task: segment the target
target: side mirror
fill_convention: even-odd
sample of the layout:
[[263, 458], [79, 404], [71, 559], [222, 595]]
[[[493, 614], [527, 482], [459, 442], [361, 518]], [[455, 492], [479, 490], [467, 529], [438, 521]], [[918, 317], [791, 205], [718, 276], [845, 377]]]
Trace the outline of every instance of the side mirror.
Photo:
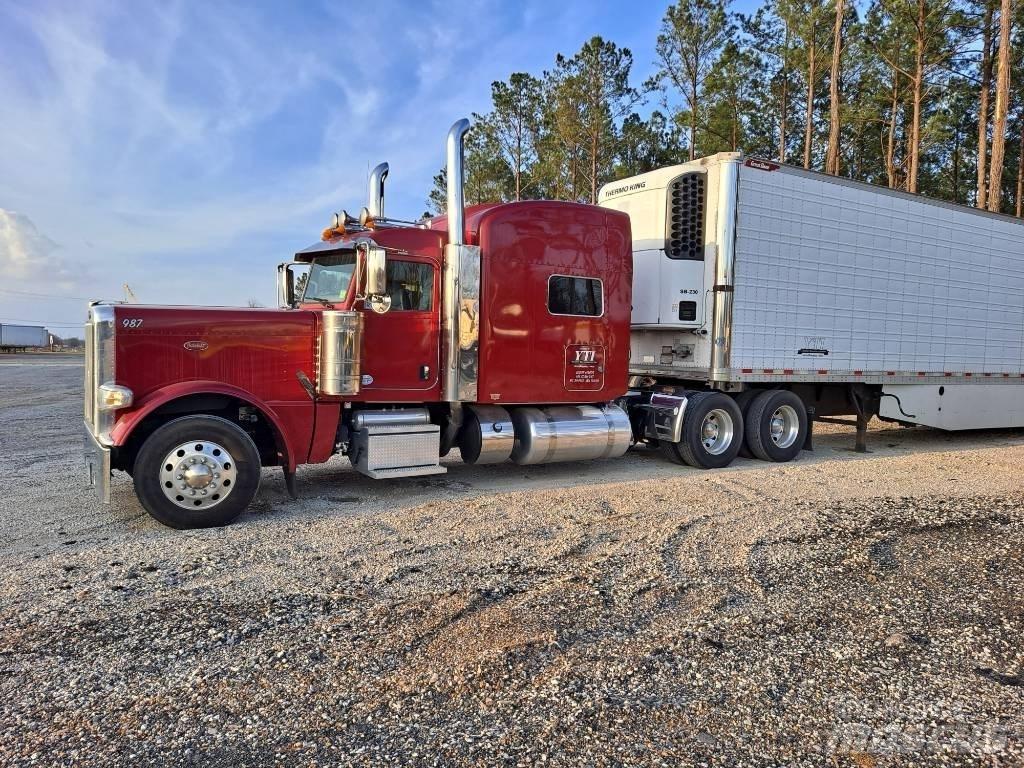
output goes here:
[[278, 265], [277, 285], [278, 291], [278, 305], [282, 308], [292, 308], [296, 305], [297, 294], [301, 294], [309, 271], [305, 272], [299, 276], [297, 285], [294, 271], [296, 267], [308, 270], [309, 264], [283, 263]]
[[386, 250], [372, 245], [368, 245], [363, 248], [366, 268], [366, 301], [374, 312], [385, 313], [390, 309], [390, 297], [387, 292], [386, 265]]
[[294, 306], [294, 276], [288, 263], [283, 263], [278, 265], [277, 283], [278, 295], [278, 304], [280, 308], [290, 308]]

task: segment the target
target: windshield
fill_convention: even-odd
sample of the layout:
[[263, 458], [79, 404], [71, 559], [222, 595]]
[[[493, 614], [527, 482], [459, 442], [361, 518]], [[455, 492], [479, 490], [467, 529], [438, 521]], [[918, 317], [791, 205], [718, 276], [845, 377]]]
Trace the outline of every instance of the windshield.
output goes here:
[[345, 253], [317, 258], [312, 264], [305, 283], [301, 300], [305, 302], [325, 301], [334, 304], [346, 301], [356, 261], [355, 252]]

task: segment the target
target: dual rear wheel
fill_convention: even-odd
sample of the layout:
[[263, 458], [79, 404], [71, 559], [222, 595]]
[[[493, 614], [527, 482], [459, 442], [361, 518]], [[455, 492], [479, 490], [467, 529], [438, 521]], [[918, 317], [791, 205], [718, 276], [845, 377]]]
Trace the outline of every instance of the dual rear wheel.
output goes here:
[[662, 442], [659, 447], [673, 461], [704, 469], [727, 467], [740, 453], [767, 461], [786, 462], [796, 457], [806, 441], [808, 422], [806, 409], [799, 397], [786, 390], [747, 390], [735, 398], [720, 392], [697, 392], [688, 394], [683, 416], [682, 435], [679, 443]]
[[787, 390], [768, 390], [760, 392], [750, 400], [746, 416], [745, 443], [752, 456], [766, 461], [787, 462], [795, 458], [802, 449], [806, 440], [808, 425], [807, 411], [799, 397]]

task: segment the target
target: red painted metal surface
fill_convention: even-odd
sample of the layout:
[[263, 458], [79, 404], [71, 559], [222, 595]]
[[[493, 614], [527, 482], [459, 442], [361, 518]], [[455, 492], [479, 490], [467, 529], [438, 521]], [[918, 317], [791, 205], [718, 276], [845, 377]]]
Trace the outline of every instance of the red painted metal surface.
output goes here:
[[315, 411], [314, 431], [310, 443], [307, 463], [321, 463], [326, 461], [333, 455], [337, 439], [337, 431], [341, 415], [341, 408], [337, 402], [318, 402]]
[[[629, 218], [624, 214], [591, 206], [568, 203], [537, 201], [489, 207], [466, 215], [482, 249], [482, 287], [479, 401], [498, 403], [591, 403], [608, 401], [625, 393], [627, 386], [631, 300], [632, 260]], [[552, 315], [548, 310], [548, 278], [554, 274], [595, 278], [602, 280], [604, 314], [600, 317]], [[603, 348], [604, 370], [601, 385], [583, 389], [566, 371], [566, 348], [572, 344]]]
[[115, 307], [116, 381], [134, 391], [135, 406], [121, 416], [113, 435], [116, 444], [122, 444], [145, 411], [177, 397], [203, 392], [233, 394], [263, 408], [276, 423], [288, 450], [290, 466], [306, 461], [313, 430], [313, 404], [296, 375], [300, 371], [315, 380], [316, 317], [313, 312], [264, 309], [243, 309], [122, 305]]
[[[382, 315], [365, 309], [357, 301], [355, 309], [364, 311], [364, 332], [361, 371], [365, 381], [355, 401], [377, 403], [437, 402], [440, 398], [439, 362], [442, 262], [446, 232], [416, 228], [385, 228], [369, 233], [363, 232], [331, 241], [339, 248], [351, 248], [355, 239], [371, 237], [378, 244], [388, 249], [388, 262], [408, 261], [429, 264], [433, 270], [432, 301], [430, 311], [412, 311], [393, 306], [392, 310]], [[351, 309], [356, 291], [349, 291], [349, 299], [337, 309]], [[322, 311], [322, 305], [303, 305], [314, 311]], [[426, 379], [420, 375], [426, 366]]]
[[[218, 394], [236, 398], [258, 409], [265, 414], [271, 423], [279, 449], [284, 457], [284, 464], [291, 469], [307, 460], [308, 451], [307, 436], [312, 428], [312, 410], [309, 406], [309, 401], [293, 403], [277, 403], [275, 407], [259, 399], [250, 392], [217, 381], [200, 380], [176, 383], [157, 389], [134, 403], [133, 407], [121, 414], [111, 434], [113, 445], [124, 445], [137, 425], [148, 415], [169, 402], [193, 395]], [[336, 430], [337, 417], [334, 422]]]

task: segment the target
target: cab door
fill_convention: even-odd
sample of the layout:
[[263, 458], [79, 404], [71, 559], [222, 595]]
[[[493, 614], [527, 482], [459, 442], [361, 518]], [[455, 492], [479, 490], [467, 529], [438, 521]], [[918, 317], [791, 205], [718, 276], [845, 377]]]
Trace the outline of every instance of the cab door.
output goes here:
[[391, 300], [390, 310], [380, 315], [367, 308], [364, 314], [363, 358], [361, 367], [363, 396], [370, 401], [388, 402], [436, 400], [439, 396], [440, 328], [440, 269], [437, 263], [427, 258], [389, 257], [386, 268], [387, 294]]

